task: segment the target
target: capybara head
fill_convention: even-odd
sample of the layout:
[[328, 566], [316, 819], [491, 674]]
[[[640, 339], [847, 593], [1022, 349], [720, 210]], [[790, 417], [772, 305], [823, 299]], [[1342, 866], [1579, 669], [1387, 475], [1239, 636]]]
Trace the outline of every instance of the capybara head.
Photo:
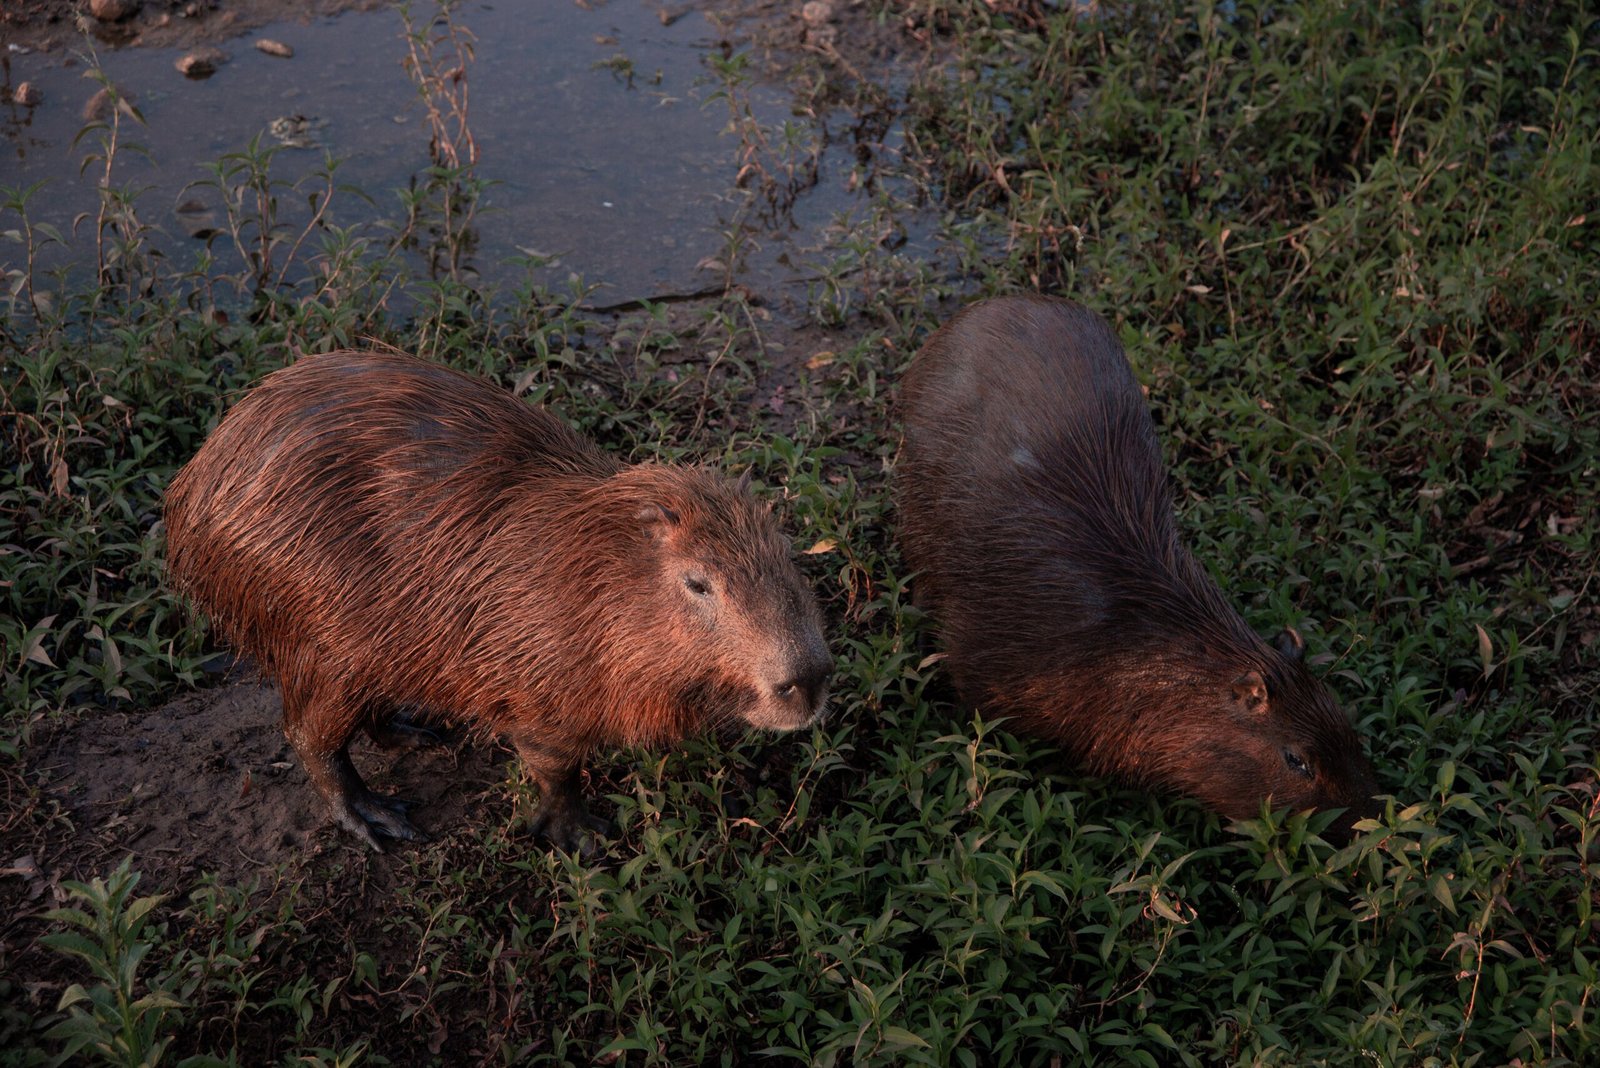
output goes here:
[[637, 491], [637, 518], [646, 534], [648, 568], [657, 604], [678, 645], [702, 649], [718, 666], [720, 679], [696, 697], [712, 718], [737, 719], [756, 727], [784, 731], [807, 725], [824, 714], [832, 665], [817, 604], [791, 559], [791, 549], [767, 506], [757, 503], [742, 487], [713, 474], [646, 464], [619, 472], [615, 481]]
[[1236, 820], [1259, 816], [1264, 801], [1273, 808], [1345, 810], [1331, 831], [1337, 836], [1346, 832], [1354, 821], [1373, 814], [1376, 785], [1351, 722], [1322, 683], [1311, 674], [1304, 662], [1304, 642], [1296, 631], [1287, 627], [1269, 645], [1257, 641], [1258, 650], [1221, 674], [1211, 674], [1201, 685], [1206, 692], [1196, 702], [1199, 707], [1224, 710], [1220, 717], [1177, 717], [1175, 736], [1153, 747], [1162, 754], [1169, 781], [1221, 814]]

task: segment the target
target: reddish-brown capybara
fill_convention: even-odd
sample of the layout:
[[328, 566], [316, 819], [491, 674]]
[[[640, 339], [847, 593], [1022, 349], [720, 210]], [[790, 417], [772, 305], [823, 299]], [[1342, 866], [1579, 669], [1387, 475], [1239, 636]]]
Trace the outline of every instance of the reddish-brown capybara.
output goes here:
[[1307, 670], [1301, 636], [1287, 628], [1269, 645], [1252, 631], [1180, 540], [1152, 417], [1117, 339], [1100, 317], [1066, 300], [1017, 295], [967, 307], [933, 335], [916, 356], [899, 389], [904, 439], [895, 476], [900, 535], [920, 604], [931, 614], [947, 651], [946, 664], [963, 699], [1063, 748], [1088, 771], [1185, 793], [1231, 819], [1256, 816], [1263, 805], [1346, 809], [1345, 825], [1370, 811], [1375, 785], [1358, 737], [1325, 686]]
[[399, 801], [370, 792], [352, 764], [347, 745], [358, 728], [384, 734], [397, 710], [411, 709], [512, 740], [542, 794], [534, 829], [567, 849], [605, 823], [587, 814], [578, 791], [582, 762], [598, 746], [670, 743], [705, 725], [733, 721], [781, 731], [806, 725], [822, 713], [831, 666], [818, 608], [770, 511], [741, 487], [705, 469], [615, 462], [555, 417], [479, 379], [406, 355], [349, 351], [310, 356], [268, 376], [228, 413], [166, 493], [167, 564], [173, 584], [209, 615], [217, 631], [280, 683], [287, 736], [338, 822], [376, 849], [376, 837], [418, 838]]

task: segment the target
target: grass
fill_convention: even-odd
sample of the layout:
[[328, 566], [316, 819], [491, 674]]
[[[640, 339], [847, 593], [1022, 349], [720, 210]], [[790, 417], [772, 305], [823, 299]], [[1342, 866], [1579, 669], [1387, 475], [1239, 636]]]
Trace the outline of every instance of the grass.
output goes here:
[[[780, 501], [832, 623], [837, 714], [806, 737], [692, 740], [674, 753], [605, 753], [592, 774], [622, 830], [597, 863], [546, 852], [509, 824], [515, 775], [487, 797], [484, 818], [383, 862], [337, 847], [244, 887], [207, 881], [139, 899], [128, 865], [68, 885], [55, 912], [1, 883], [13, 914], [0, 941], [0, 1063], [277, 1063], [1584, 1064], [1595, 1058], [1598, 648], [1595, 480], [1600, 462], [1600, 215], [1600, 27], [1583, 4], [1110, 4], [1094, 19], [1046, 5], [924, 0], [880, 12], [917, 71], [908, 89], [866, 94], [894, 101], [906, 137], [902, 170], [940, 205], [947, 258], [916, 262], [890, 246], [844, 240], [818, 267], [809, 331], [787, 333], [739, 290], [699, 305], [591, 320], [574, 294], [494, 293], [460, 280], [472, 213], [436, 206], [477, 189], [473, 174], [443, 170], [400, 229], [443, 242], [430, 257], [371, 233], [310, 226], [303, 241], [271, 213], [270, 162], [227, 161], [216, 178], [267, 190], [237, 227], [243, 261], [152, 272], [131, 194], [108, 194], [98, 278], [48, 278], [30, 266], [57, 236], [27, 224], [27, 190], [4, 192], [11, 302], [0, 332], [0, 644], [4, 675], [2, 854], [66, 863], [82, 835], [39, 789], [39, 740], [60, 723], [145, 708], [200, 682], [213, 647], [161, 584], [158, 496], [236, 391], [294, 355], [374, 337], [520, 386], [620, 453], [708, 459], [755, 473], [758, 490]], [[889, 384], [952, 299], [1018, 288], [1069, 292], [1114, 321], [1151, 396], [1191, 543], [1258, 629], [1299, 626], [1365, 735], [1390, 806], [1378, 824], [1338, 850], [1318, 837], [1322, 818], [1280, 812], [1230, 827], [1189, 803], [1076, 777], [1057, 757], [954, 705], [909, 597], [886, 487], [896, 443]], [[746, 148], [780, 143], [733, 107]], [[761, 197], [786, 173], [769, 164], [745, 193]], [[775, 381], [787, 383], [783, 414], [765, 402]]]

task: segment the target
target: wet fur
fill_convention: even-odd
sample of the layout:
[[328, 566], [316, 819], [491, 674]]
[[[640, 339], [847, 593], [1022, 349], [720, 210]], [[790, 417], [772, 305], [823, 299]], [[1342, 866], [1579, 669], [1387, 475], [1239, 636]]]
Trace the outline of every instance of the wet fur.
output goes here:
[[[319, 755], [342, 754], [352, 734], [409, 707], [515, 742], [550, 801], [572, 790], [581, 760], [599, 746], [667, 744], [715, 720], [737, 720], [754, 685], [733, 654], [760, 657], [765, 648], [744, 648], [793, 633], [820, 644], [820, 614], [790, 561], [790, 547], [766, 509], [729, 481], [706, 470], [651, 464], [621, 466], [549, 414], [480, 381], [404, 355], [341, 352], [309, 357], [269, 377], [234, 408], [170, 486], [165, 503], [169, 574], [230, 644], [254, 657], [282, 685], [286, 732], [312, 772]], [[684, 624], [681, 588], [662, 577], [665, 556], [706, 561], [726, 577], [744, 616], [709, 643]], [[325, 795], [341, 786], [319, 781]]]
[[[921, 603], [936, 621], [958, 691], [972, 704], [1012, 719], [1012, 727], [1057, 741], [1089, 771], [1194, 795], [1224, 815], [1253, 817], [1269, 793], [1275, 804], [1366, 808], [1374, 786], [1358, 740], [1345, 716], [1287, 637], [1269, 645], [1251, 630], [1179, 539], [1154, 424], [1119, 344], [1103, 320], [1073, 303], [1038, 297], [1011, 297], [981, 303], [963, 311], [927, 341], [900, 385], [904, 438], [895, 476], [901, 540]], [[1284, 747], [1304, 749], [1315, 762], [1315, 783], [1282, 774]], [[1266, 686], [1266, 708], [1244, 708], [1234, 689], [1253, 671]]]

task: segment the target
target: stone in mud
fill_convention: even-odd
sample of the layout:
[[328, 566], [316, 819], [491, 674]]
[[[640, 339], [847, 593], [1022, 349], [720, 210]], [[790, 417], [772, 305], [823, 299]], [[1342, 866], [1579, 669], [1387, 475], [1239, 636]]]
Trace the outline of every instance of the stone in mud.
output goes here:
[[13, 103], [25, 107], [34, 107], [42, 103], [43, 94], [32, 82], [24, 81], [15, 86], [11, 95]]
[[175, 63], [176, 69], [187, 77], [198, 79], [208, 77], [221, 65], [226, 61], [226, 55], [219, 49], [212, 47], [201, 47], [186, 54]]
[[137, 13], [141, 6], [140, 0], [89, 0], [89, 12], [98, 20], [109, 22], [121, 21]]
[[832, 20], [834, 14], [833, 5], [826, 0], [809, 0], [801, 9], [802, 20], [810, 27], [819, 27]]
[[292, 47], [279, 41], [264, 38], [256, 40], [255, 47], [260, 51], [269, 55], [281, 58], [292, 58], [294, 51]]

